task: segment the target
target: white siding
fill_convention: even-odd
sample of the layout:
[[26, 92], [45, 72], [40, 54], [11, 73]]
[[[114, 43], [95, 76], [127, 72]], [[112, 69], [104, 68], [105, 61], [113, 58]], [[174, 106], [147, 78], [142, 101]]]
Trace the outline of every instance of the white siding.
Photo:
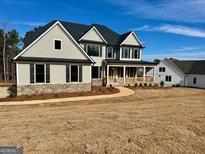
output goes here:
[[[157, 65], [156, 70], [155, 77], [156, 83], [160, 84], [161, 81], [164, 81], [165, 85], [166, 86], [170, 86], [174, 85], [179, 84], [183, 86], [184, 84], [184, 75], [169, 64], [167, 62], [163, 61], [162, 61]], [[166, 82], [165, 78], [167, 77], [165, 76], [171, 76], [172, 79], [171, 82]], [[159, 72], [159, 68], [161, 67], [165, 67], [165, 72]]]
[[17, 78], [18, 82], [17, 84], [20, 85], [26, 85], [30, 84], [30, 64], [18, 64], [18, 80]]
[[[186, 76], [185, 81], [185, 85], [191, 87], [205, 88], [205, 75], [190, 74]], [[193, 84], [193, 79], [196, 78], [196, 84]]]
[[85, 35], [82, 40], [95, 41], [100, 42], [104, 42], [104, 41], [101, 37], [94, 28], [93, 30], [92, 28], [92, 30], [85, 34]]
[[50, 66], [50, 83], [53, 84], [59, 84], [66, 83], [66, 65], [60, 65], [54, 64], [56, 65], [52, 64]]
[[[48, 84], [65, 84], [66, 82], [66, 65], [64, 64], [50, 64], [50, 83]], [[18, 85], [29, 85], [30, 83], [30, 64], [18, 64]], [[91, 83], [91, 66], [89, 65], [83, 65], [82, 68], [82, 82], [85, 83]]]
[[128, 45], [138, 45], [136, 46], [140, 45], [140, 44], [134, 35], [135, 34], [132, 34], [128, 36], [123, 43], [123, 44]]
[[[57, 25], [52, 29], [38, 41], [25, 52], [22, 56], [23, 57], [34, 57], [59, 58], [78, 59], [87, 59], [87, 57], [85, 55], [76, 44], [74, 44], [73, 40], [69, 37], [59, 25]], [[62, 50], [54, 50], [54, 41], [55, 39], [62, 40]]]

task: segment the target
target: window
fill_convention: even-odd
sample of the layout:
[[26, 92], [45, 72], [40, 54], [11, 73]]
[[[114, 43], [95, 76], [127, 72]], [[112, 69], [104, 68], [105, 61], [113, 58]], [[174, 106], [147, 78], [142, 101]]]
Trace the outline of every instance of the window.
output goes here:
[[97, 66], [92, 66], [92, 78], [101, 78], [101, 67]]
[[87, 52], [89, 56], [95, 56], [100, 57], [101, 56], [100, 51], [101, 53], [100, 48], [100, 46], [98, 45], [94, 45], [88, 44], [87, 47]]
[[166, 76], [165, 81], [167, 82], [171, 82], [172, 78], [171, 76]]
[[140, 59], [140, 49], [133, 49], [132, 54], [132, 58], [135, 59]]
[[159, 72], [165, 72], [165, 67], [159, 67]]
[[197, 80], [195, 76], [193, 79], [193, 84], [196, 84]]
[[123, 76], [123, 69], [125, 68], [121, 67], [118, 67], [118, 78], [124, 77]]
[[107, 58], [114, 58], [114, 53], [113, 48], [109, 47], [107, 49]]
[[130, 49], [128, 48], [123, 48], [122, 51], [122, 58], [130, 58]]
[[63, 41], [59, 40], [54, 40], [54, 49], [57, 50], [61, 50], [62, 48], [61, 42]]
[[71, 65], [71, 72], [70, 70], [71, 74], [71, 79], [70, 77], [71, 81], [72, 82], [78, 82], [79, 71], [78, 70], [78, 65]]
[[136, 68], [132, 67], [127, 67], [126, 70], [126, 75], [129, 77], [135, 77], [136, 72]]
[[35, 73], [36, 77], [36, 83], [45, 83], [45, 65], [43, 64], [36, 64], [35, 70], [36, 74]]

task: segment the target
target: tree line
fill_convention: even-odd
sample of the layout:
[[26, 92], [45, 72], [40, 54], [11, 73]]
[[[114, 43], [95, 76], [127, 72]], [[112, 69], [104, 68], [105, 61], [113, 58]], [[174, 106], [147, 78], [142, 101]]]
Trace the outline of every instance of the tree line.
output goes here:
[[14, 61], [13, 63], [13, 59], [22, 49], [25, 38], [29, 35], [31, 35], [41, 27], [37, 27], [39, 28], [34, 28], [34, 29], [26, 33], [24, 38], [20, 37], [19, 33], [14, 29], [12, 29], [8, 31], [5, 30], [0, 28], [0, 82], [16, 82], [16, 67]]

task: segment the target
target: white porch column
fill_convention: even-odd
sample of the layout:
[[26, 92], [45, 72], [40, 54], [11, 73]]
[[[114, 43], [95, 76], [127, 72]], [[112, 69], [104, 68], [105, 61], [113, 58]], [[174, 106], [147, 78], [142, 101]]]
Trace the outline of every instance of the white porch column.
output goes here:
[[143, 70], [143, 83], [145, 83], [145, 73], [146, 67], [144, 65]]
[[123, 81], [125, 85], [125, 79], [126, 67], [124, 65], [123, 70]]
[[109, 65], [107, 65], [107, 86], [109, 83]]

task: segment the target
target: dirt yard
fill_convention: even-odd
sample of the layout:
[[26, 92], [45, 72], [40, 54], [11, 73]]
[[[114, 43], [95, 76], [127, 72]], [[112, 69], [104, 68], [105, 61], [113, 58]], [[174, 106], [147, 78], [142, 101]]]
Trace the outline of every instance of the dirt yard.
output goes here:
[[76, 102], [63, 103], [53, 104], [55, 103], [26, 106], [12, 106], [0, 107], [0, 145], [22, 145], [26, 154], [35, 153], [43, 154], [50, 153], [62, 154], [65, 153], [125, 153], [159, 153], [163, 154], [170, 153], [205, 153], [205, 90], [182, 88], [173, 88], [169, 89], [136, 89], [134, 95], [128, 97]]

